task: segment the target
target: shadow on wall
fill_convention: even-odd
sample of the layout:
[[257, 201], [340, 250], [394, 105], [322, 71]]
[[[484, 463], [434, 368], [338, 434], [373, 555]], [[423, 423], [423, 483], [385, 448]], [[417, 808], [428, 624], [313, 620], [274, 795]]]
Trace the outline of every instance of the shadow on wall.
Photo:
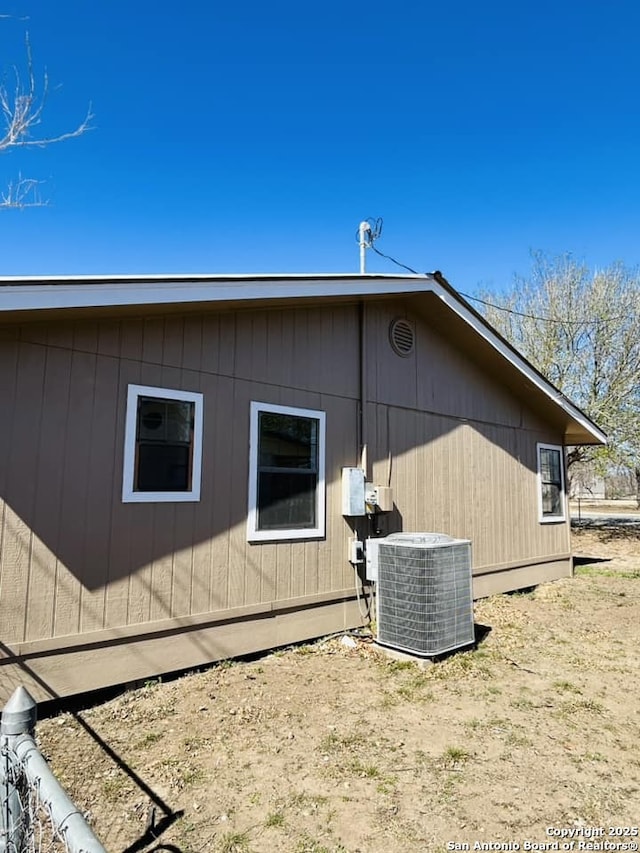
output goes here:
[[[341, 468], [357, 460], [357, 395], [348, 396], [345, 389], [357, 386], [357, 377], [332, 380], [346, 386], [331, 394], [331, 378], [324, 367], [316, 388], [308, 377], [306, 390], [209, 372], [200, 356], [187, 371], [184, 365], [190, 326], [183, 321], [181, 343], [173, 355], [166, 347], [158, 361], [145, 360], [145, 325], [142, 321], [127, 332], [133, 340], [137, 333], [142, 343], [125, 346], [121, 329], [119, 349], [111, 355], [99, 350], [100, 324], [77, 323], [66, 335], [74, 343], [81, 334], [83, 350], [63, 345], [66, 336], [59, 330], [55, 345], [31, 340], [35, 330], [27, 326], [14, 339], [0, 340], [0, 388], [8, 417], [0, 421], [0, 494], [5, 500], [2, 579], [11, 584], [38, 583], [42, 589], [63, 583], [67, 569], [86, 591], [96, 591], [136, 574], [141, 568], [167, 561], [157, 572], [190, 576], [195, 562], [193, 545], [213, 543], [205, 558], [221, 565], [236, 561], [259, 573], [261, 560], [246, 560], [253, 547], [237, 541], [244, 553], [230, 553], [228, 531], [246, 524], [250, 401], [254, 400], [323, 409], [327, 415], [327, 480], [334, 497], [328, 511], [335, 515]], [[491, 489], [492, 468], [486, 464], [486, 447], [490, 443], [533, 472], [535, 465], [535, 441], [529, 433], [525, 447], [514, 427], [463, 422], [457, 418], [373, 402], [367, 407], [370, 420], [369, 458], [372, 466], [385, 465], [389, 455], [399, 463], [394, 475], [395, 511], [381, 522], [386, 533], [401, 530], [404, 522], [430, 530], [430, 508], [435, 500], [465, 505], [467, 517], [480, 508], [479, 489]], [[126, 393], [130, 382], [199, 391], [204, 394], [204, 439], [201, 501], [194, 503], [124, 504], [121, 499]], [[405, 494], [414, 491], [418, 505], [408, 514]], [[462, 429], [467, 437], [456, 445], [444, 440]], [[345, 374], [356, 373], [357, 364], [347, 365]], [[465, 530], [451, 530], [453, 535], [465, 535]]]

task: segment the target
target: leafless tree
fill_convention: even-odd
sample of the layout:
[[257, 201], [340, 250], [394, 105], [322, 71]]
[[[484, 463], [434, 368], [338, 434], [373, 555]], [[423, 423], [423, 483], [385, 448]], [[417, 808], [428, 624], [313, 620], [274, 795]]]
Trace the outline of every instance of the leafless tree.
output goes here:
[[640, 274], [618, 263], [594, 272], [568, 255], [550, 259], [541, 254], [533, 256], [532, 274], [526, 278], [516, 278], [508, 292], [481, 294], [486, 303], [482, 308], [487, 319], [553, 383], [605, 430], [609, 438], [608, 448], [596, 451], [583, 447], [571, 448], [568, 462], [591, 460], [603, 472], [607, 465], [622, 465], [635, 474], [640, 504]]
[[[84, 119], [72, 130], [47, 136], [41, 129], [50, 92], [48, 75], [45, 69], [41, 76], [36, 75], [28, 33], [25, 37], [25, 66], [22, 70], [17, 66], [13, 66], [0, 84], [0, 109], [2, 113], [2, 125], [0, 129], [0, 153], [7, 153], [18, 148], [43, 147], [84, 135], [90, 128], [93, 117], [90, 106]], [[0, 208], [21, 208], [44, 205], [48, 203], [42, 199], [39, 192], [41, 181], [18, 174], [0, 194]]]

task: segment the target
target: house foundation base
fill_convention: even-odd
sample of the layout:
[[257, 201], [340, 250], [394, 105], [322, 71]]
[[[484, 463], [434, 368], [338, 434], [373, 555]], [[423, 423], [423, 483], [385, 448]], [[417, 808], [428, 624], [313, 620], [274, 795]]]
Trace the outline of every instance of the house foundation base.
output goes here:
[[[276, 610], [223, 621], [218, 614], [215, 624], [188, 626], [171, 624], [164, 630], [144, 635], [144, 626], [138, 626], [141, 634], [119, 638], [113, 636], [88, 642], [86, 637], [78, 637], [75, 645], [69, 645], [69, 638], [64, 638], [66, 647], [29, 650], [19, 647], [12, 656], [10, 646], [3, 647], [4, 658], [0, 662], [0, 703], [4, 703], [18, 686], [23, 685], [37, 701], [46, 701], [195, 668], [226, 659], [255, 653], [362, 626], [363, 622], [355, 598], [283, 610]], [[56, 641], [48, 641], [47, 645], [52, 646]], [[180, 620], [166, 620], [173, 624]]]

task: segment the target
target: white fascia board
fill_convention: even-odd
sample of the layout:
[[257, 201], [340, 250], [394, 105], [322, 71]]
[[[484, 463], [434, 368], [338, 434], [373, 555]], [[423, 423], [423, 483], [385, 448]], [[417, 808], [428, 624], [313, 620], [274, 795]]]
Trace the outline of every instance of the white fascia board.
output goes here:
[[31, 279], [22, 284], [0, 281], [0, 312], [56, 309], [197, 303], [270, 299], [334, 297], [412, 293], [432, 289], [424, 284], [433, 282], [430, 276], [337, 276], [333, 274], [328, 276], [236, 277], [227, 276], [223, 278], [175, 277], [132, 278], [50, 279], [40, 284]]
[[472, 327], [476, 333], [484, 339], [555, 404], [565, 411], [600, 443], [607, 444], [607, 436], [561, 393], [549, 383], [530, 365], [499, 337], [481, 320], [453, 295], [436, 283], [436, 287], [431, 288], [446, 305]]

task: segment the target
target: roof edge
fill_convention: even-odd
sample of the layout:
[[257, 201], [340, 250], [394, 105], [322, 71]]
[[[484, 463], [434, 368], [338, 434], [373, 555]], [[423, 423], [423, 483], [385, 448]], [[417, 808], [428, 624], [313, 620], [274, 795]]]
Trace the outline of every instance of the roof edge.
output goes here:
[[446, 279], [439, 270], [431, 274], [445, 293], [441, 297], [447, 306], [455, 312], [528, 378], [549, 398], [567, 412], [594, 440], [592, 444], [606, 445], [608, 441], [607, 434], [596, 425], [588, 415], [569, 399], [554, 385], [483, 317]]
[[0, 286], [58, 283], [82, 284], [115, 282], [146, 283], [177, 281], [185, 282], [196, 281], [202, 282], [270, 280], [290, 280], [295, 281], [323, 279], [330, 280], [361, 279], [421, 279], [432, 275], [427, 273], [368, 273], [348, 272], [342, 273], [332, 272], [330, 273], [196, 273], [102, 274], [46, 275], [22, 276], [0, 276]]
[[337, 273], [309, 274], [242, 274], [230, 275], [192, 274], [148, 276], [77, 276], [14, 278], [0, 278], [0, 320], [3, 313], [26, 311], [103, 308], [133, 306], [233, 302], [248, 302], [262, 300], [351, 297], [360, 298], [395, 295], [415, 295], [432, 292], [552, 402], [557, 405], [593, 439], [592, 444], [607, 444], [606, 434], [583, 412], [556, 388], [463, 298], [439, 271], [423, 274], [341, 274]]

